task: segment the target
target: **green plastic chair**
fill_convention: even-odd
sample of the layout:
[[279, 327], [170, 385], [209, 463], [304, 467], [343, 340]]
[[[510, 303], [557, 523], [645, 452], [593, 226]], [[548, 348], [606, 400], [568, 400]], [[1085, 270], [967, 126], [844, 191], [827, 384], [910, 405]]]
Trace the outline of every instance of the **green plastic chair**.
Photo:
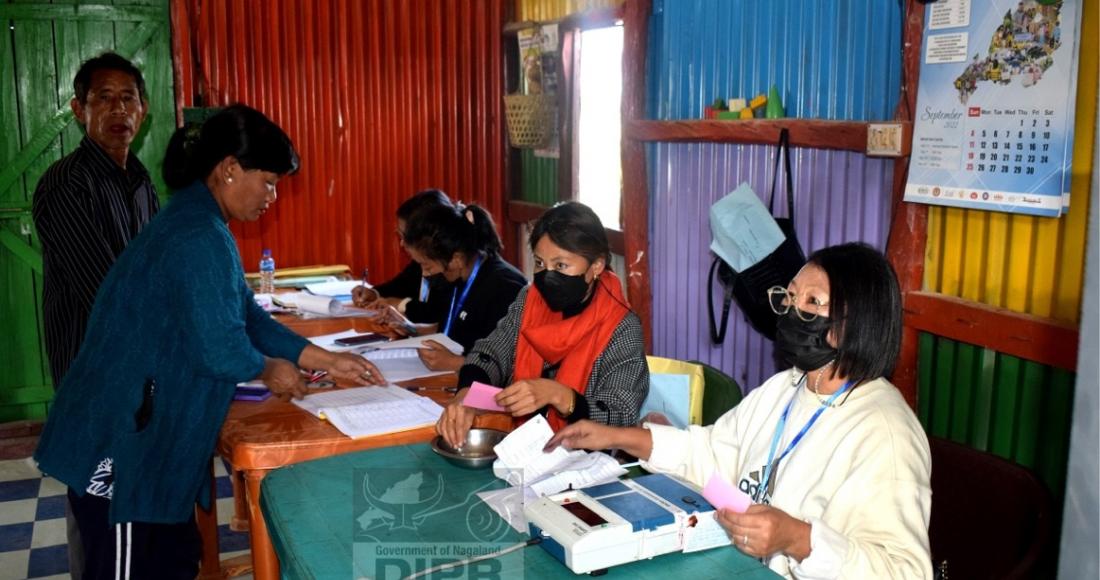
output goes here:
[[743, 396], [741, 388], [735, 379], [716, 368], [698, 361], [689, 361], [703, 366], [704, 376], [704, 387], [702, 411], [702, 425], [711, 425], [720, 417], [739, 403]]

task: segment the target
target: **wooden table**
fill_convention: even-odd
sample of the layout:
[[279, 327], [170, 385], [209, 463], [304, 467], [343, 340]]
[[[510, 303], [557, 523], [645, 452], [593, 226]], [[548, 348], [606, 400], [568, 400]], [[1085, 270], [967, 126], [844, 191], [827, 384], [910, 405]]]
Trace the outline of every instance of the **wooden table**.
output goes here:
[[[233, 401], [217, 442], [216, 453], [229, 462], [235, 502], [235, 514], [231, 526], [237, 530], [250, 530], [251, 567], [256, 580], [279, 579], [279, 562], [273, 550], [259, 506], [261, 482], [270, 470], [304, 461], [368, 449], [429, 441], [436, 436], [432, 426], [373, 437], [351, 439], [326, 422], [318, 419], [291, 403], [272, 398], [262, 402]], [[219, 558], [216, 504], [209, 513], [197, 509], [196, 514], [205, 550], [199, 578], [220, 578], [246, 572], [249, 567], [247, 561], [233, 560], [222, 563]], [[276, 318], [305, 337], [337, 332], [351, 328], [365, 333], [373, 330], [367, 320], [359, 318], [303, 320]], [[474, 425], [510, 431], [511, 419], [501, 414], [488, 414], [478, 418]], [[409, 381], [399, 384], [442, 387], [454, 386], [457, 376], [450, 374]], [[454, 397], [451, 393], [441, 390], [422, 393], [442, 404]]]

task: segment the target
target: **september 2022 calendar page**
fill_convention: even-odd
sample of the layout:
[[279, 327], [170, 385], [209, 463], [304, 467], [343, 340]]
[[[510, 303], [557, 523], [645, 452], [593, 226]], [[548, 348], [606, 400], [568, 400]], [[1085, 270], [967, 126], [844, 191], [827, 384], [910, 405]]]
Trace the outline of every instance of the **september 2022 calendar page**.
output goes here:
[[926, 7], [925, 24], [910, 171], [905, 194], [905, 201], [1056, 217], [1068, 208], [1080, 25], [1080, 0], [941, 0]]

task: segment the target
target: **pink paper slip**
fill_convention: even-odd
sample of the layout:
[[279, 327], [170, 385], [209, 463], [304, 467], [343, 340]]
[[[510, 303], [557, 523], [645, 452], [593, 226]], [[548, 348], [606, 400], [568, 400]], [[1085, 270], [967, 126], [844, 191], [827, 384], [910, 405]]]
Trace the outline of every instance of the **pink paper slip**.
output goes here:
[[496, 403], [495, 396], [503, 390], [500, 388], [491, 386], [475, 381], [470, 387], [463, 401], [463, 405], [469, 407], [492, 411], [505, 411], [505, 409]]
[[746, 494], [729, 483], [715, 471], [702, 491], [703, 497], [717, 509], [728, 509], [738, 513], [744, 513], [752, 503], [751, 498]]

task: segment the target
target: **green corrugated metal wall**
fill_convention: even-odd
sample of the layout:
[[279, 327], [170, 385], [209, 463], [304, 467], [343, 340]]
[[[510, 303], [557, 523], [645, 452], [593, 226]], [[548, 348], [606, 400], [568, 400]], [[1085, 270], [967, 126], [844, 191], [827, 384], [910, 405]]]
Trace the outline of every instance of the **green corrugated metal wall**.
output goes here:
[[942, 437], [1009, 459], [1034, 470], [1053, 493], [1056, 506], [1060, 506], [1064, 490], [1069, 441], [1070, 422], [1076, 374], [925, 333], [920, 337], [919, 364], [918, 416], [930, 435]]
[[53, 392], [43, 346], [40, 322], [42, 285], [40, 247], [31, 224], [29, 209], [36, 183], [49, 166], [76, 147], [83, 135], [69, 110], [73, 77], [82, 61], [110, 49], [131, 57], [145, 75], [151, 108], [133, 150], [156, 177], [159, 192], [166, 191], [159, 177], [162, 155], [175, 125], [168, 0], [64, 1], [9, 1], [0, 2], [0, 20], [5, 24], [5, 38], [0, 49], [0, 195], [0, 370], [0, 421], [43, 418]]
[[534, 150], [524, 148], [521, 152], [521, 172], [522, 178], [519, 199], [529, 202], [550, 206], [558, 201], [558, 174], [558, 158], [542, 158], [534, 156]]

